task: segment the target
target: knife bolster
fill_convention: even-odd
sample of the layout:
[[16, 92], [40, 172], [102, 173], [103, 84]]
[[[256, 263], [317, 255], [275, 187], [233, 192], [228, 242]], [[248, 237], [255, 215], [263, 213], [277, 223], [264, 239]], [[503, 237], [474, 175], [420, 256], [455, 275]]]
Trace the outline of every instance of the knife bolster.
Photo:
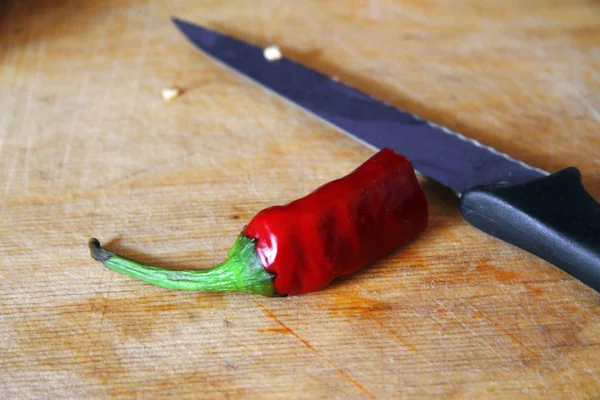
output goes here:
[[557, 266], [596, 290], [600, 292], [600, 205], [584, 188], [579, 170], [574, 167], [569, 167], [554, 174], [528, 182], [513, 185], [499, 184], [480, 186], [465, 192], [461, 198], [460, 209], [463, 216], [469, 223], [482, 231], [521, 248]]

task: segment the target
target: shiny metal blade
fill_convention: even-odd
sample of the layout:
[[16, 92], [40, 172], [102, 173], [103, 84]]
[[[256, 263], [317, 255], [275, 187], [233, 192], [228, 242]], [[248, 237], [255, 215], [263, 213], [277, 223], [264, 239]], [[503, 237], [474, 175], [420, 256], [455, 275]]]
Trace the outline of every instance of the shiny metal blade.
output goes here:
[[417, 171], [449, 187], [459, 194], [474, 186], [499, 182], [518, 183], [549, 175], [545, 171], [535, 168], [441, 126], [434, 124], [370, 96], [287, 58], [269, 61], [264, 56], [262, 48], [203, 27], [174, 18], [174, 22], [181, 31], [196, 47], [215, 60], [306, 110], [354, 138], [375, 149], [390, 147], [410, 160]]

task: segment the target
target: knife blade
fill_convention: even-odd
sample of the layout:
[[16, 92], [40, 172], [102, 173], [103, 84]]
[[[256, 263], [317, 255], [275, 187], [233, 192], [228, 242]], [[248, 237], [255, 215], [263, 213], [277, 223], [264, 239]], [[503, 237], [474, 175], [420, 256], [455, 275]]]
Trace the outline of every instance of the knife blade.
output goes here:
[[393, 106], [285, 57], [275, 60], [267, 60], [260, 47], [204, 27], [175, 18], [173, 22], [190, 42], [215, 61], [245, 77], [316, 116], [346, 134], [374, 149], [389, 147], [406, 156], [413, 164], [416, 170], [450, 188], [461, 197], [460, 208], [463, 217], [476, 228], [530, 252], [550, 262], [600, 292], [600, 204], [583, 188], [579, 171], [573, 166], [553, 174], [528, 165], [481, 143]]

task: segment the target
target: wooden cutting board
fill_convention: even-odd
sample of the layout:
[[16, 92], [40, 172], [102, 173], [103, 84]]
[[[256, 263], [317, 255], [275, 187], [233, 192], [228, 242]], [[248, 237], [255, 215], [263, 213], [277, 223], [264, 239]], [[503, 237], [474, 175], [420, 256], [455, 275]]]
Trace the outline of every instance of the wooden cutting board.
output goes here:
[[[272, 1], [20, 1], [0, 2], [0, 207], [0, 398], [238, 398], [598, 398], [600, 394], [600, 295], [544, 261], [473, 229], [460, 218], [456, 197], [436, 183], [423, 179], [432, 212], [428, 231], [384, 260], [315, 294], [275, 299], [244, 295], [176, 292], [154, 287], [109, 271], [89, 258], [86, 241], [93, 235], [121, 254], [168, 268], [204, 268], [221, 261], [242, 226], [260, 209], [301, 197], [323, 183], [350, 172], [373, 152], [304, 113], [219, 67], [193, 49], [172, 26], [168, 17], [175, 15], [262, 44], [278, 43], [285, 53], [368, 92], [549, 171], [577, 164], [591, 193], [600, 199], [600, 3], [590, 0], [542, 1]], [[173, 86], [185, 90], [171, 102], [162, 101], [161, 90]]]

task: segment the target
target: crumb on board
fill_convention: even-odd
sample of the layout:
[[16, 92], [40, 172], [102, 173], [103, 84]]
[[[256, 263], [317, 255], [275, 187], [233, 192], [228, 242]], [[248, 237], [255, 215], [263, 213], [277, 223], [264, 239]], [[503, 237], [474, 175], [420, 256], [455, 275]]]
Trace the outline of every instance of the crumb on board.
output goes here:
[[274, 61], [278, 60], [282, 58], [282, 54], [280, 48], [276, 45], [271, 45], [267, 47], [265, 47], [263, 53], [265, 58], [269, 61]]
[[171, 88], [166, 88], [162, 90], [162, 96], [163, 100], [167, 101], [171, 101], [180, 95], [182, 91], [180, 88], [176, 87], [169, 87]]

